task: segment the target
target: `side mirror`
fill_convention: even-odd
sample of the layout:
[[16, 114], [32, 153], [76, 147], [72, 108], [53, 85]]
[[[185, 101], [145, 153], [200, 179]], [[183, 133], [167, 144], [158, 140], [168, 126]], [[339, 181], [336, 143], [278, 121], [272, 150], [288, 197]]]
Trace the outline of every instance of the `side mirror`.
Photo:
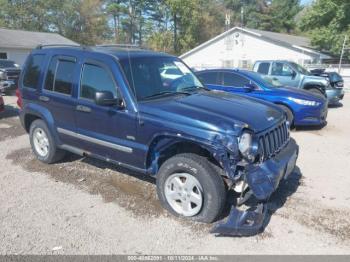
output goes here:
[[247, 83], [244, 87], [245, 92], [251, 92], [256, 89], [255, 85], [250, 83], [248, 85]]
[[95, 93], [95, 102], [97, 105], [104, 106], [116, 106], [116, 105], [121, 108], [121, 107], [125, 106], [123, 104], [123, 100], [118, 98], [115, 98], [112, 92], [108, 91], [101, 91]]

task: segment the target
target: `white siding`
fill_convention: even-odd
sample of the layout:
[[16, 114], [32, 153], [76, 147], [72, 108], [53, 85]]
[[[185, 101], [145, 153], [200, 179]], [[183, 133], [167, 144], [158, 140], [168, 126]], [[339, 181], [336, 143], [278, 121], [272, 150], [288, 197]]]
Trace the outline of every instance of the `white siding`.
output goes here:
[[237, 36], [237, 32], [233, 32], [229, 37], [225, 37], [213, 42], [202, 48], [182, 57], [183, 60], [191, 67], [198, 69], [204, 68], [227, 67], [250, 67], [257, 60], [291, 60], [302, 64], [306, 61], [312, 61], [314, 58], [308, 54], [305, 54], [304, 51], [296, 51], [292, 49], [268, 42], [253, 36], [240, 32]]
[[5, 52], [7, 53], [7, 58], [14, 61], [21, 66], [23, 65], [28, 55], [31, 51], [30, 49], [19, 49], [1, 48], [0, 46], [0, 53]]

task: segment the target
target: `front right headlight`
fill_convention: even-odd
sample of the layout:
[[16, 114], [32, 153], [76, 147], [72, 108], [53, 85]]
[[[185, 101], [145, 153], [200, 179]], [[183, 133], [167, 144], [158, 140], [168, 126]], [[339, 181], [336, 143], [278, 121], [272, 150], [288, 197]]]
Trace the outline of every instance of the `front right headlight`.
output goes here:
[[251, 162], [254, 161], [258, 153], [258, 144], [255, 140], [254, 142], [254, 138], [251, 132], [245, 130], [239, 138], [238, 143], [239, 150], [243, 157], [249, 161]]
[[315, 101], [309, 100], [300, 99], [296, 98], [290, 97], [288, 99], [300, 105], [309, 106], [319, 106], [320, 104], [320, 103]]

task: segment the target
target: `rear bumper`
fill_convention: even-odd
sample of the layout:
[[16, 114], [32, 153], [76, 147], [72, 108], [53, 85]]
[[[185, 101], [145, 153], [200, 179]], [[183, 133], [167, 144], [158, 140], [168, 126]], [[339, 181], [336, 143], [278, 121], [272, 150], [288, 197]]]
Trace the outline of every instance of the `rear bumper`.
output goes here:
[[288, 145], [277, 155], [274, 158], [270, 159], [259, 165], [253, 165], [249, 166], [246, 170], [246, 174], [245, 178], [248, 185], [254, 195], [258, 200], [262, 201], [266, 201], [278, 187], [280, 182], [283, 178], [287, 178], [293, 171], [295, 167], [299, 152], [299, 148], [294, 139], [290, 139]]
[[337, 103], [344, 98], [344, 94], [345, 94], [343, 89], [340, 89], [335, 88], [331, 89], [327, 89], [326, 92], [329, 106]]

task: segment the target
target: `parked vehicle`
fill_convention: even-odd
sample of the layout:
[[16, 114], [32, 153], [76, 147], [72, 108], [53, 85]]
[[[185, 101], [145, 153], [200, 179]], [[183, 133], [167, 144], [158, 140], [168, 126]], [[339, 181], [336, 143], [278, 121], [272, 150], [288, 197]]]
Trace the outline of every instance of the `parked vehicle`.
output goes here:
[[2, 96], [0, 93], [0, 113], [4, 111], [5, 107], [4, 105], [4, 101]]
[[313, 69], [315, 70], [311, 70], [311, 73], [316, 76], [319, 76], [327, 78], [330, 82], [330, 83], [333, 88], [337, 88], [342, 89], [344, 86], [344, 81], [341, 75], [340, 75], [336, 72], [325, 72], [325, 69]]
[[0, 59], [0, 93], [6, 93], [8, 94], [14, 91], [17, 87], [19, 77], [21, 70], [19, 66], [13, 61], [5, 59]]
[[326, 123], [327, 114], [328, 110], [327, 101], [324, 97], [310, 93], [304, 90], [300, 90], [293, 88], [284, 87], [277, 81], [273, 81], [269, 77], [258, 74], [259, 73], [244, 70], [232, 69], [218, 69], [214, 70], [207, 70], [196, 72], [196, 74], [199, 78], [209, 89], [220, 90], [232, 93], [236, 93], [251, 97], [253, 97], [274, 103], [282, 108], [287, 113], [288, 119], [291, 125], [299, 126], [316, 125], [322, 125]]
[[[20, 113], [21, 123], [29, 135], [33, 152], [40, 161], [50, 164], [63, 158], [65, 151], [97, 158], [156, 177], [158, 196], [162, 205], [174, 215], [209, 223], [215, 221], [221, 213], [226, 201], [226, 188], [234, 188], [239, 194], [237, 205], [241, 205], [253, 196], [258, 200], [257, 205], [246, 211], [240, 211], [234, 206], [227, 224], [218, 224], [212, 232], [217, 234], [250, 235], [260, 232], [267, 211], [266, 203], [282, 179], [288, 177], [294, 169], [298, 155], [298, 146], [290, 136], [285, 114], [278, 107], [266, 102], [221, 92], [208, 91], [185, 64], [180, 59], [166, 54], [136, 49], [124, 49], [112, 47], [79, 48], [58, 47], [39, 47], [30, 54], [20, 78], [20, 95], [22, 102]], [[163, 68], [175, 67], [182, 72], [182, 76], [172, 81], [161, 75]]]
[[270, 76], [274, 79], [276, 79], [280, 82], [285, 86], [295, 87], [307, 90], [312, 92], [316, 94], [322, 94], [326, 96], [330, 105], [336, 104], [343, 99], [344, 95], [344, 90], [340, 88], [333, 88], [330, 84], [329, 80], [323, 77], [317, 76], [312, 75], [308, 70], [297, 64], [293, 62], [287, 61], [257, 61], [254, 66], [254, 71], [264, 75]]

